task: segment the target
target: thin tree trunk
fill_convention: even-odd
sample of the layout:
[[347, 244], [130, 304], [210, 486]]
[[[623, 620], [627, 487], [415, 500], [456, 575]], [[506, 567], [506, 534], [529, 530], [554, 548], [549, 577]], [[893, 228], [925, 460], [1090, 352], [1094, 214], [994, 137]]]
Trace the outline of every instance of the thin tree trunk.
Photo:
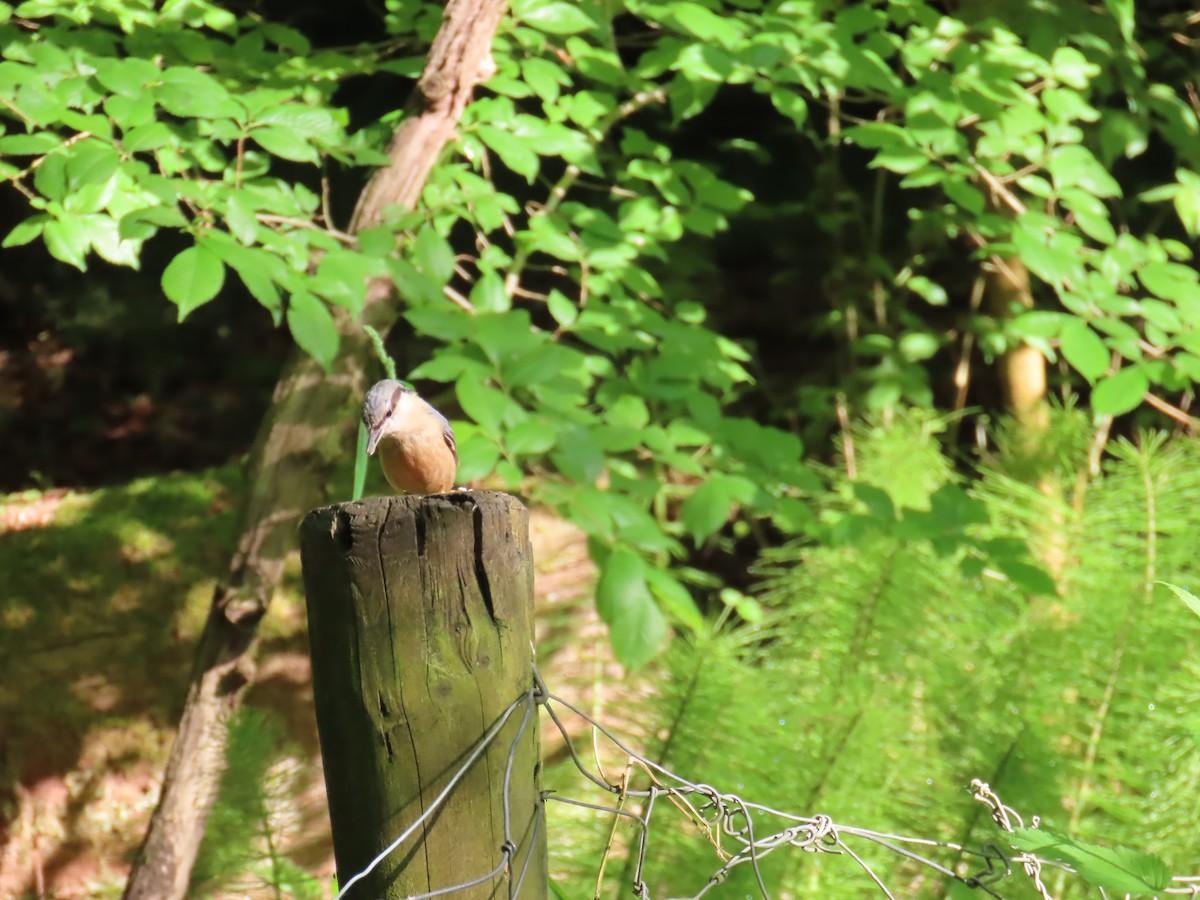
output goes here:
[[[327, 376], [310, 357], [294, 349], [278, 381], [271, 408], [261, 427], [249, 462], [250, 492], [244, 512], [243, 530], [225, 582], [217, 589], [197, 650], [179, 729], [164, 777], [161, 794], [125, 890], [127, 900], [176, 900], [184, 897], [223, 768], [227, 725], [253, 675], [251, 649], [257, 628], [281, 579], [284, 561], [297, 546], [297, 524], [304, 513], [328, 501], [326, 487], [339, 462], [351, 452], [357, 407], [366, 385], [370, 345], [359, 323], [340, 315], [341, 354]], [[358, 230], [378, 224], [387, 205], [414, 206], [432, 168], [453, 134], [475, 84], [491, 72], [490, 44], [507, 5], [506, 0], [450, 0], [410, 106], [410, 113], [396, 130], [388, 151], [393, 163], [375, 172], [360, 196], [351, 228]], [[389, 281], [369, 284], [363, 321], [383, 331], [392, 325], [398, 313]]]
[[[1039, 350], [1021, 343], [1007, 352], [1000, 358], [999, 371], [1005, 401], [1022, 434], [1022, 440], [1035, 445], [1049, 424], [1046, 362]], [[1009, 320], [1016, 314], [1033, 308], [1034, 304], [1028, 271], [1017, 257], [994, 258], [991, 270], [987, 272], [985, 295], [988, 308], [999, 320]]]
[[[1064, 489], [1053, 459], [1047, 458], [1044, 444], [1050, 421], [1046, 360], [1040, 351], [1022, 343], [1007, 352], [999, 359], [999, 373], [1006, 404], [1013, 418], [1017, 457], [1029, 470], [1038, 489], [1048, 500], [1047, 513], [1037, 528], [1039, 538], [1032, 550], [1057, 581], [1061, 575], [1066, 562], [1065, 508], [1063, 504]], [[1028, 270], [1017, 257], [993, 260], [993, 269], [987, 275], [986, 297], [989, 309], [998, 319], [1008, 319], [1018, 312], [1033, 308], [1034, 303]]]

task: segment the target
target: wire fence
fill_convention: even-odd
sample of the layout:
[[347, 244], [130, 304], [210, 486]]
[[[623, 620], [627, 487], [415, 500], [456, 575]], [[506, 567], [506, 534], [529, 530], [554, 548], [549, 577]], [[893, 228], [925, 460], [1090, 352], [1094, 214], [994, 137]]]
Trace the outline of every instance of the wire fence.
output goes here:
[[[985, 896], [1002, 899], [1001, 882], [1023, 876], [1043, 900], [1054, 900], [1042, 877], [1047, 867], [1074, 874], [1072, 867], [1060, 861], [1014, 851], [1003, 838], [974, 846], [882, 832], [835, 822], [827, 815], [807, 816], [780, 810], [684, 777], [636, 752], [596, 719], [550, 691], [535, 666], [533, 686], [515, 699], [467, 754], [461, 766], [424, 812], [372, 861], [343, 885], [334, 900], [343, 900], [352, 887], [417, 835], [436, 815], [464, 777], [492, 747], [518, 710], [524, 711], [509, 744], [503, 786], [504, 838], [492, 867], [469, 880], [408, 897], [412, 900], [448, 896], [504, 877], [509, 900], [521, 900], [522, 895], [532, 854], [526, 852], [522, 867], [513, 870], [523, 845], [513, 840], [510, 804], [514, 761], [521, 742], [539, 710], [556, 728], [578, 773], [612, 800], [600, 803], [543, 791], [527, 846], [534, 846], [546, 824], [546, 803], [562, 803], [633, 822], [639, 833], [632, 852], [631, 882], [621, 887], [641, 900], [654, 900], [645, 879], [651, 866], [650, 845], [653, 830], [667, 815], [683, 817], [712, 848], [719, 862], [705, 884], [693, 895], [666, 900], [700, 900], [741, 867], [749, 867], [762, 900], [774, 898], [759, 865], [778, 850], [846, 856], [889, 899], [898, 896], [864, 858], [863, 849], [871, 844]], [[1026, 827], [1023, 818], [978, 778], [970, 783], [974, 799], [987, 807], [1000, 833]], [[585, 763], [563, 720], [567, 713], [584, 721], [594, 737], [594, 764]], [[598, 743], [606, 742], [627, 761], [621, 777], [616, 782], [605, 775]], [[1161, 893], [1200, 897], [1200, 876], [1178, 877]], [[600, 895], [616, 832], [614, 827], [598, 865], [596, 896]], [[638, 789], [629, 786], [636, 771], [644, 775], [650, 786]], [[933, 858], [939, 854], [951, 861], [947, 865]], [[1108, 896], [1101, 888], [1093, 888], [1101, 898]], [[1031, 817], [1031, 827], [1038, 827], [1038, 817]]]

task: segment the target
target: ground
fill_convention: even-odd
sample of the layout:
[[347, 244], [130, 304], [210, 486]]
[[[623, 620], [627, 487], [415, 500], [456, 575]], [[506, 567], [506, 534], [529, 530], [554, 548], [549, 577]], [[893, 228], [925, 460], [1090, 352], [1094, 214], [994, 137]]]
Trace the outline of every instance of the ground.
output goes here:
[[[228, 564], [242, 482], [235, 466], [193, 473], [157, 476], [94, 491], [22, 492], [0, 499], [0, 570], [6, 573], [6, 590], [0, 597], [0, 897], [117, 897], [155, 800], [187, 681], [190, 657], [218, 576]], [[298, 565], [292, 565], [261, 629], [257, 680], [245, 699], [246, 714], [233, 730], [230, 774], [192, 885], [197, 896], [275, 896], [262, 888], [268, 880], [289, 883], [293, 896], [329, 896], [333, 866], [315, 724]], [[589, 597], [593, 573], [582, 535], [546, 511], [532, 510], [531, 533], [535, 554], [540, 654], [547, 679], [590, 711], [603, 708], [606, 688], [618, 675]], [[556, 736], [546, 733], [547, 753], [556, 754]]]

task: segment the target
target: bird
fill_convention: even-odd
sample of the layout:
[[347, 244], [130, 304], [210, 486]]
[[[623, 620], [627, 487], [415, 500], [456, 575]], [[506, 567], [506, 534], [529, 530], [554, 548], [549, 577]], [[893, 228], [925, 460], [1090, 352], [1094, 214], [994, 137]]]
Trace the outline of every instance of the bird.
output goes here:
[[458, 463], [456, 441], [451, 427], [445, 417], [410, 388], [395, 379], [385, 379], [372, 386], [363, 401], [362, 420], [368, 432], [367, 453], [372, 456], [378, 447], [381, 467], [388, 482], [396, 491], [409, 494], [443, 493], [453, 490]]

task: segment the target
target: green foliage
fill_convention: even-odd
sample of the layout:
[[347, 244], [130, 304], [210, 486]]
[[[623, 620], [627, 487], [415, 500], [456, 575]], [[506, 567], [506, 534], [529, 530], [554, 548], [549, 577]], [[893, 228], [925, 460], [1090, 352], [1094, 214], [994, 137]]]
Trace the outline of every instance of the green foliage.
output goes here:
[[325, 896], [323, 885], [286, 856], [282, 850], [289, 818], [294, 829], [299, 820], [295, 806], [296, 782], [300, 767], [295, 757], [299, 749], [281, 746], [283, 729], [262, 711], [241, 709], [229, 726], [226, 762], [217, 799], [210, 816], [191, 881], [199, 896], [226, 896], [232, 890], [269, 890], [275, 898], [290, 897], [300, 900], [316, 900]]
[[[1151, 847], [1173, 870], [1184, 871], [1194, 858], [1190, 827], [1200, 789], [1200, 755], [1193, 741], [1196, 667], [1184, 664], [1196, 634], [1189, 611], [1152, 590], [1156, 571], [1184, 579], [1198, 571], [1192, 539], [1200, 519], [1194, 500], [1200, 490], [1200, 446], [1149, 435], [1122, 447], [1103, 475], [1090, 483], [1077, 509], [1008, 474], [1010, 456], [998, 457], [956, 504], [960, 538], [951, 547], [939, 546], [944, 530], [911, 537], [877, 523], [902, 521], [892, 510], [932, 512], [954, 477], [935, 440], [937, 422], [906, 416], [893, 428], [865, 427], [854, 435], [864, 477], [852, 484], [830, 472], [833, 488], [815, 499], [820, 521], [833, 531], [864, 517], [874, 523], [849, 542], [799, 543], [767, 555], [764, 621], [691, 637], [671, 646], [654, 701], [626, 711], [625, 720], [637, 723], [648, 755], [684, 776], [797, 815], [829, 814], [837, 823], [977, 846], [1006, 842], [965, 786], [982, 777], [1022, 816], [1039, 815], [1071, 835], [1042, 854], [1080, 864], [1081, 878], [1042, 870], [1053, 897], [1089, 897], [1088, 880], [1119, 892], [1159, 885], [1168, 869], [1143, 852]], [[692, 828], [672, 826], [669, 812], [656, 808], [647, 876], [652, 894], [691, 896], [719, 864], [710, 844]], [[772, 894], [875, 897], [878, 888], [846, 858], [778, 850], [764, 861], [762, 872]], [[590, 890], [609, 823], [590, 814], [571, 813], [555, 858], [578, 895]], [[1049, 593], [1037, 593], [990, 558], [982, 567], [968, 564], [981, 548], [994, 547], [1045, 575], [1046, 563], [1031, 564], [1025, 546], [1060, 561]], [[878, 848], [853, 845], [894, 892], [933, 876]], [[1086, 457], [1067, 439], [1062, 457], [1045, 460], [1070, 484]], [[756, 893], [754, 877], [744, 866], [721, 888], [732, 897]], [[610, 864], [605, 896], [616, 896], [631, 870]], [[574, 777], [566, 767], [549, 772], [550, 785], [566, 793]], [[1024, 896], [1019, 866], [1000, 889], [1005, 896]], [[1080, 416], [1063, 412], [1051, 429], [1071, 436]], [[620, 843], [633, 841], [633, 830], [617, 826]]]
[[[819, 488], [793, 431], [730, 414], [731, 406], [753, 388], [754, 355], [707, 324], [708, 309], [670, 280], [679, 248], [701, 246], [753, 208], [754, 196], [672, 134], [725, 97], [760, 95], [794, 136], [820, 146], [833, 199], [846, 199], [841, 150], [854, 149], [875, 174], [866, 255], [838, 259], [848, 287], [830, 291], [835, 310], [821, 325], [842, 330], [854, 372], [837, 376], [869, 410], [933, 404], [929, 366], [947, 341], [936, 312], [952, 300], [940, 274], [967, 241], [977, 262], [1019, 261], [1033, 276], [1043, 309], [972, 311], [959, 328], [974, 335], [988, 358], [1024, 342], [1077, 371], [1097, 413], [1119, 415], [1138, 408], [1148, 392], [1188, 390], [1200, 371], [1200, 279], [1188, 244], [1200, 219], [1200, 124], [1185, 95], [1172, 25], [1135, 18], [1131, 7], [1113, 2], [1102, 14], [1075, 0], [1046, 11], [1016, 2], [982, 18], [973, 7], [951, 15], [923, 2], [778, 4], [635, 0], [622, 8], [541, 0], [517, 1], [493, 44], [495, 70], [463, 117], [455, 152], [434, 170], [417, 211], [389, 210], [384, 222], [354, 236], [338, 230], [316, 181], [325, 168], [380, 166], [392, 117], [354, 133], [334, 93], [350, 78], [381, 73], [414, 76], [419, 57], [392, 58], [395, 46], [423, 48], [438, 24], [438, 4], [407, 4], [388, 11], [389, 42], [348, 51], [316, 48], [296, 30], [199, 0], [156, 8], [136, 0], [29, 0], [2, 16], [0, 173], [25, 195], [33, 213], [4, 240], [10, 246], [42, 239], [51, 256], [83, 269], [92, 252], [111, 263], [137, 266], [145, 243], [164, 230], [191, 239], [164, 270], [161, 287], [182, 318], [222, 290], [228, 271], [326, 369], [340, 351], [332, 307], [359, 315], [369, 278], [393, 280], [409, 326], [434, 350], [409, 376], [446, 385], [470, 421], [457, 424], [464, 480], [487, 478], [514, 490], [534, 471], [533, 499], [551, 505], [586, 530], [607, 584], [633, 586], [628, 596], [600, 603], [624, 663], [644, 662], [670, 624], [694, 631], [694, 605], [680, 597], [698, 577], [666, 564], [724, 535], [731, 519], [756, 519], [792, 535], [813, 525], [805, 497]], [[881, 207], [890, 186], [914, 198], [903, 253], [884, 252]], [[899, 514], [895, 527], [923, 538], [962, 512], [952, 492], [935, 503], [930, 521]], [[1172, 176], [1126, 180], [1121, 167], [1153, 146]], [[844, 248], [854, 216], [822, 211], [824, 231]], [[809, 390], [814, 418], [829, 419], [829, 386]], [[631, 577], [633, 556], [656, 580]], [[765, 155], [749, 134], [737, 146]], [[809, 113], [829, 108], [823, 127]]]
[[1169, 589], [1193, 612], [1200, 616], [1200, 599], [1185, 588], [1163, 581], [1159, 581], [1154, 584], [1163, 585]]
[[1095, 886], [1114, 893], [1138, 895], [1156, 894], [1170, 885], [1171, 876], [1164, 864], [1155, 856], [1123, 848], [1107, 848], [1078, 841], [1047, 828], [1017, 829], [1008, 839], [1019, 849], [1046, 859], [1056, 860], [1070, 865], [1079, 876]]

